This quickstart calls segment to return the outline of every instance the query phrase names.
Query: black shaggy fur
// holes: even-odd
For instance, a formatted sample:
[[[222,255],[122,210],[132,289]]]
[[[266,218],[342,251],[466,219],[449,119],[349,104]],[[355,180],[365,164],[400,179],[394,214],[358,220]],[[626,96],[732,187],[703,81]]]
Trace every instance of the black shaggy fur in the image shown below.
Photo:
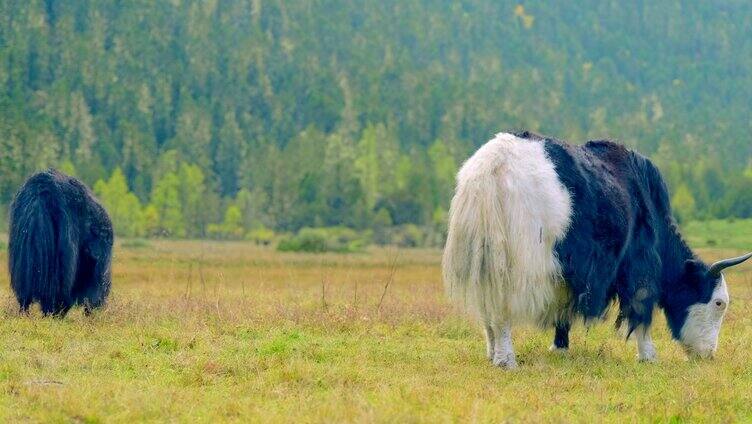
[[[110,276],[111,253],[113,242],[113,228],[107,213],[88,188],[77,180],[52,169],[30,177],[16,195],[10,210],[9,267],[12,288],[19,303],[21,311],[26,312],[32,303],[38,302],[43,313],[63,317],[74,305],[82,304],[87,312],[103,305],[109,293],[111,283]]]
[[[577,146],[524,131],[516,136],[542,142],[560,180],[572,196],[573,217],[568,232],[555,248],[566,281],[572,292],[575,312],[586,319],[603,317],[611,301],[619,300],[618,325],[626,319],[629,334],[640,325],[650,326],[655,305],[663,309],[674,338],[678,339],[687,315],[687,308],[696,303],[707,303],[720,279],[706,277],[707,266],[696,258],[679,234],[671,212],[668,193],[664,181],[656,167],[646,158],[616,143],[608,141],[591,141],[582,146]],[[562,322],[557,325],[554,343],[558,347],[567,347],[570,322]]]

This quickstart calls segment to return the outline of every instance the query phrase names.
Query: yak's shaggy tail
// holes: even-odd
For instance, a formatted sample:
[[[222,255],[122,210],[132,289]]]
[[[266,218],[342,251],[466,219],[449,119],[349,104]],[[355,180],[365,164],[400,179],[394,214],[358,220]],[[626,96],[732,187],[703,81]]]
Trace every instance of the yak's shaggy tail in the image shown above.
[[[9,242],[9,267],[12,288],[16,294],[22,311],[26,311],[31,303],[38,301],[44,314],[55,314],[67,312],[65,305],[69,305],[78,257],[76,245],[70,232],[71,226],[68,215],[58,203],[64,198],[52,181],[38,181],[29,185],[17,195],[11,207]]]
[[[450,207],[448,236],[443,257],[443,273],[446,290],[453,301],[486,324],[525,322],[553,322],[566,301],[566,291],[561,283],[560,268],[554,252],[554,243],[565,235],[571,212],[571,204],[568,193],[559,181],[552,163],[547,159],[542,144],[538,142],[520,139],[510,134],[501,134],[477,151],[465,164],[459,172],[456,191]]]

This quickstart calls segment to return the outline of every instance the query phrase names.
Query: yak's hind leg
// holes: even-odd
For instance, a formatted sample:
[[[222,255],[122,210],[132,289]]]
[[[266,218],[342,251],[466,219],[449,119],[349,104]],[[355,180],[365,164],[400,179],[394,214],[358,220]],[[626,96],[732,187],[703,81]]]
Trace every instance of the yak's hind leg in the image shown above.
[[[57,318],[62,318],[66,316],[69,311],[73,306],[72,301],[63,301],[58,305],[54,307],[54,309],[49,310],[41,309],[45,315],[50,315]]]
[[[495,348],[494,335],[494,330],[490,324],[485,324],[484,327],[486,337],[487,353],[487,357],[489,361],[493,361],[494,359]]]
[[[496,325],[493,326],[494,345],[494,351],[493,364],[496,366],[507,369],[513,369],[517,367],[516,357],[513,348],[511,332],[511,325],[507,323],[508,324]]]
[[[553,343],[550,349],[553,352],[567,352],[569,348],[569,333],[572,325],[568,322],[557,323],[555,327],[555,334]]]
[[[23,315],[28,315],[29,313],[29,309],[32,303],[32,301],[30,297],[24,296],[18,296],[19,309],[19,313]]]

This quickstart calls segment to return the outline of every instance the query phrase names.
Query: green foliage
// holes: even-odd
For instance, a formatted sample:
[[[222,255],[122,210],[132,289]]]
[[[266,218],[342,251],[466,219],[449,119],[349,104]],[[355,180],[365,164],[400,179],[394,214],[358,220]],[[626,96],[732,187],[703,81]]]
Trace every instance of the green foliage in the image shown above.
[[[425,234],[420,228],[413,224],[408,224],[393,228],[394,229],[391,236],[391,243],[401,247],[417,247],[423,245]]]
[[[175,162],[172,155],[167,155],[163,159],[159,172],[160,176],[152,190],[150,204],[144,211],[143,224],[148,234],[170,237],[200,237],[205,236],[214,217],[212,214],[219,202],[218,197],[207,192],[205,184],[203,171],[196,165],[180,162]],[[231,212],[232,217],[236,222],[229,223],[225,222],[211,228],[215,234],[225,234],[226,229],[232,233],[243,233],[234,228],[230,228],[225,225],[239,226],[243,213],[239,210]]]
[[[370,242],[370,238],[365,234],[361,234],[351,229],[344,227],[329,227],[327,228],[303,228],[294,236],[287,237],[280,242],[277,247],[278,251],[307,252],[338,252],[342,253],[362,251]]]
[[[145,234],[152,236],[159,235],[160,223],[160,219],[159,212],[156,206],[151,203],[144,208],[142,213],[144,229]]]
[[[184,217],[188,235],[195,236],[201,236],[205,235],[204,230],[211,220],[212,205],[219,203],[219,199],[207,192],[204,179],[204,174],[199,166],[185,163],[181,163],[178,170],[179,192],[180,205],[179,207]]]
[[[456,174],[458,170],[456,162],[446,143],[437,139],[427,151],[430,163],[430,168],[433,172],[432,190],[433,198],[431,204],[437,207],[449,204],[453,191]]]
[[[273,242],[275,235],[273,231],[264,227],[260,227],[255,229],[248,232],[245,239],[252,241],[258,245],[262,245],[266,246],[271,244]]]
[[[71,161],[67,160],[61,163],[59,167],[59,170],[64,173],[71,176],[77,176],[78,174],[76,170],[75,166]],[[116,169],[113,173],[118,171],[119,169],[120,168],[116,168]],[[119,171],[121,173],[122,175],[122,171]]]
[[[372,226],[374,234],[374,243],[381,245],[385,245],[390,243],[390,228],[393,223],[389,211],[385,208],[381,208],[376,213],[373,219]]]
[[[731,217],[752,218],[752,168],[748,168],[748,170],[741,176],[731,181],[725,196],[721,201],[719,209],[722,216]]]
[[[207,231],[208,235],[214,238],[225,239],[242,239],[244,235],[244,230],[242,224],[242,212],[238,206],[234,205],[230,205],[226,210],[224,219],[221,224],[208,224]]]
[[[109,180],[105,181],[101,180],[94,185],[94,191],[108,211],[113,222],[116,234],[120,236],[133,237],[139,237],[145,235],[145,227],[142,207],[137,197],[129,191],[125,178],[120,168],[116,168]]]
[[[153,207],[153,218],[156,217],[156,225],[154,229],[155,234],[176,237],[185,237],[187,234],[185,219],[183,215],[180,194],[180,181],[177,175],[173,173],[167,173],[158,181],[154,187],[151,197],[151,204]]]
[[[600,1],[569,2],[471,0],[449,4],[429,1],[363,3],[227,1],[119,2],[52,2],[10,0],[0,3],[0,202],[7,205],[23,180],[33,172],[54,165],[98,187],[121,235],[236,238],[258,228],[291,233],[306,227],[346,226],[361,231],[372,230],[376,241],[439,244],[444,230],[437,211],[447,211],[458,165],[497,131],[522,127],[574,141],[612,137],[654,159],[666,177],[680,220],[752,216],[752,179],[752,175],[749,108],[752,46],[747,40],[746,4],[736,1],[645,4],[636,15],[632,9],[603,7]],[[234,208],[231,227],[227,227],[230,203]]]
[[[681,221],[687,221],[694,217],[695,209],[695,200],[690,190],[686,184],[681,184],[671,199],[672,206],[677,210],[677,218]]]

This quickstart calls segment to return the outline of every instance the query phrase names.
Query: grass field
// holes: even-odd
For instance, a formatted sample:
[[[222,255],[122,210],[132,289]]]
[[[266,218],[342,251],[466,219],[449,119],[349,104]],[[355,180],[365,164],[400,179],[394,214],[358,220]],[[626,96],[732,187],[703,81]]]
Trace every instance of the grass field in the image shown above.
[[[152,241],[141,243],[128,242],[116,248],[113,291],[109,307],[90,318],[76,310],[64,320],[18,316],[8,286],[4,255],[1,275],[3,314],[0,330],[0,421],[100,422],[167,421],[348,422],[525,421],[585,422],[600,421],[731,422],[752,420],[752,265],[747,264],[727,273],[732,298],[715,361],[688,362],[678,345],[671,341],[662,316],[657,317],[654,333],[659,354],[659,364],[637,363],[635,341],[627,342],[613,330],[612,319],[587,329],[580,325],[573,330],[571,352],[564,357],[547,351],[553,334],[535,329],[518,329],[514,334],[520,369],[509,373],[488,364],[482,334],[447,305],[441,287],[438,251],[374,250],[364,254],[332,255],[283,254],[238,243]],[[742,252],[717,246],[698,250],[708,260]]]
[[[698,222],[690,222],[684,228],[689,243],[695,247],[721,247],[752,250],[752,219],[730,221],[726,220],[713,220]]]

